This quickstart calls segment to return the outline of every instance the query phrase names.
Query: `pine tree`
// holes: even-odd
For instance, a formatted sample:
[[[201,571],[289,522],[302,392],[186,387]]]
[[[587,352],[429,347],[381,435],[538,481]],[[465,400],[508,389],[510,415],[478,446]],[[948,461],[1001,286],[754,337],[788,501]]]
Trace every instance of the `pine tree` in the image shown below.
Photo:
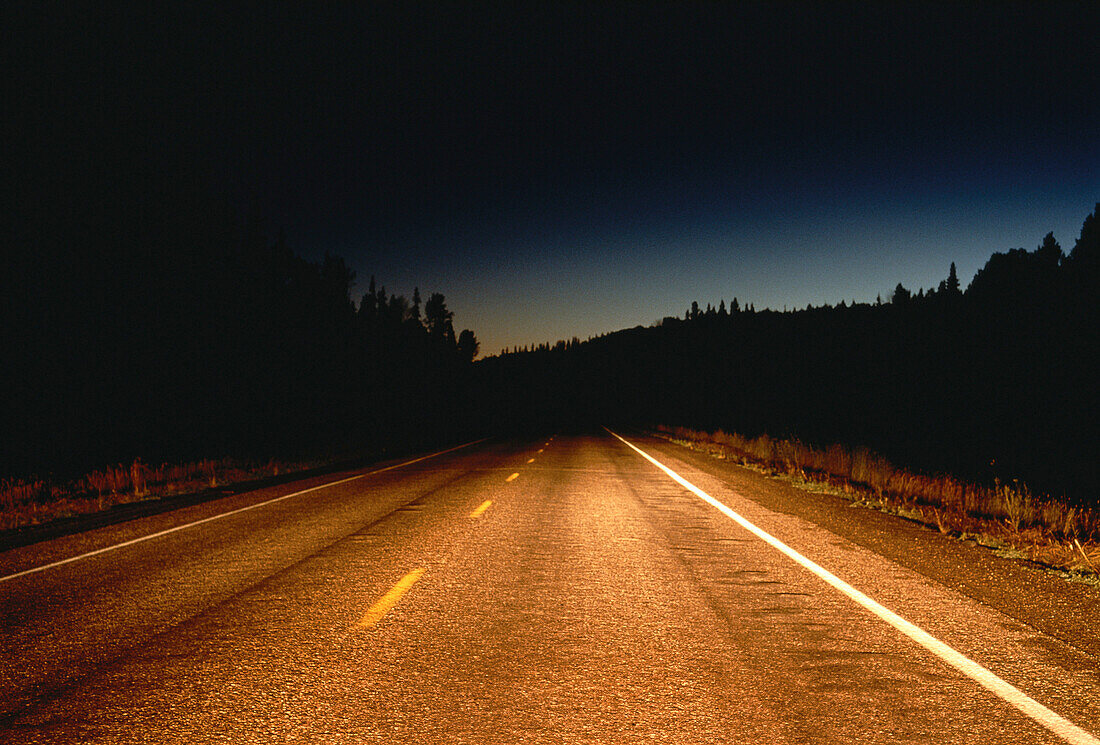
[[[951,262],[948,277],[944,289],[949,296],[957,296],[961,294],[960,285],[957,274],[955,262]]]
[[[1094,213],[1087,216],[1082,226],[1081,233],[1069,257],[1076,263],[1089,268],[1093,271],[1100,262],[1100,203],[1097,203]]]
[[[363,297],[360,306],[360,313],[369,318],[373,317],[377,308],[376,287],[376,282],[373,274],[370,279],[369,285],[367,293]]]
[[[432,338],[444,340],[453,339],[454,335],[452,323],[453,313],[447,309],[444,296],[440,293],[433,293],[426,302],[424,311],[425,317],[425,324]]]

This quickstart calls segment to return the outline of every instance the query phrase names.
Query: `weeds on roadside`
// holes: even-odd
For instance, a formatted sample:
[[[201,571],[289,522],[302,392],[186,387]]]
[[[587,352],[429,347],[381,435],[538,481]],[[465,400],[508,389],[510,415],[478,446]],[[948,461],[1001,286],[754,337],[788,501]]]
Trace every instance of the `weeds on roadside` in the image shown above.
[[[821,450],[795,440],[777,440],[764,435],[754,438],[719,430],[711,433],[680,427],[660,427],[656,429],[675,441],[784,476],[827,485],[845,497],[929,525],[948,535],[969,538],[998,549],[1012,548],[1027,558],[1072,572],[1095,574],[1100,560],[1100,511],[1071,505],[1055,497],[1033,494],[1027,486],[1015,480],[987,487],[966,483],[947,475],[931,477],[906,471],[867,449],[850,450],[838,444]]]
[[[229,459],[213,460],[209,459],[188,463],[151,466],[138,459],[129,465],[120,464],[91,472],[80,478],[65,483],[57,483],[47,479],[25,480],[0,480],[0,530],[45,522],[54,519],[103,510],[115,505],[198,491],[236,482],[257,479],[312,467],[320,463],[255,462],[245,462]]]

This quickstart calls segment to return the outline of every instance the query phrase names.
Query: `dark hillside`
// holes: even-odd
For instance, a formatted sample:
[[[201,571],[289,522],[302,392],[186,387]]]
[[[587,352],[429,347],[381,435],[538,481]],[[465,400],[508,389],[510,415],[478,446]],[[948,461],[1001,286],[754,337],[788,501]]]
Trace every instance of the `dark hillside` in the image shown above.
[[[0,452],[0,478],[34,475],[68,478],[88,470],[141,458],[147,463],[229,456],[254,458],[347,456],[361,450],[422,446],[459,437],[467,426],[465,386],[477,341],[469,331],[456,336],[443,294],[410,300],[371,285],[361,299],[353,295],[355,276],[338,256],[311,263],[297,255],[282,240],[267,240],[257,228],[244,228],[211,210],[178,209],[119,218],[117,231],[95,222],[59,226],[57,235],[25,234],[4,295],[5,394],[0,419],[8,443]]]
[[[1089,501],[1096,499],[1098,426],[1096,360],[1100,358],[1096,296],[1100,235],[1096,213],[1089,216],[1068,258],[1050,234],[1037,249],[994,254],[963,293],[954,271],[935,289],[914,294],[899,284],[888,303],[814,308],[787,313],[734,309],[689,310],[684,319],[668,319],[653,327],[628,329],[584,342],[563,343],[481,361],[482,397],[492,401],[498,423],[560,428],[608,422],[642,425],[660,423],[798,438],[817,444],[865,445],[903,464],[929,471],[947,471],[982,481],[1019,478],[1037,489]]]

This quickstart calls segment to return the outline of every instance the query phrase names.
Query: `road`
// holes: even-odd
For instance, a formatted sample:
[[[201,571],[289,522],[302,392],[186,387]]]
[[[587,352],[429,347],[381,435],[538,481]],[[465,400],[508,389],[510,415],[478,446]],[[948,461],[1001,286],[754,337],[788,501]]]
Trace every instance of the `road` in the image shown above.
[[[0,553],[0,743],[525,742],[566,743],[1095,743],[1100,724],[1097,624],[1100,593],[902,521],[788,486],[652,437],[596,432],[526,441],[489,440],[407,463],[395,462],[235,496]],[[872,608],[874,604],[914,625],[923,640]],[[964,656],[973,667],[961,669],[935,645]],[[627,440],[683,481],[643,457]]]

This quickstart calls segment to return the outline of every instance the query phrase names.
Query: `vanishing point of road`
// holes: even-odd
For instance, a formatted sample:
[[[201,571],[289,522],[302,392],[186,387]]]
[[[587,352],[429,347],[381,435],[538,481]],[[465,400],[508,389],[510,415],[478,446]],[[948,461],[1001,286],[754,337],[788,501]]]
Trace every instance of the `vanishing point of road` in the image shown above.
[[[829,495],[811,493],[653,437],[600,431],[526,441],[490,439],[443,452],[240,494],[0,553],[0,743],[1014,743],[1100,743],[1100,591]]]

